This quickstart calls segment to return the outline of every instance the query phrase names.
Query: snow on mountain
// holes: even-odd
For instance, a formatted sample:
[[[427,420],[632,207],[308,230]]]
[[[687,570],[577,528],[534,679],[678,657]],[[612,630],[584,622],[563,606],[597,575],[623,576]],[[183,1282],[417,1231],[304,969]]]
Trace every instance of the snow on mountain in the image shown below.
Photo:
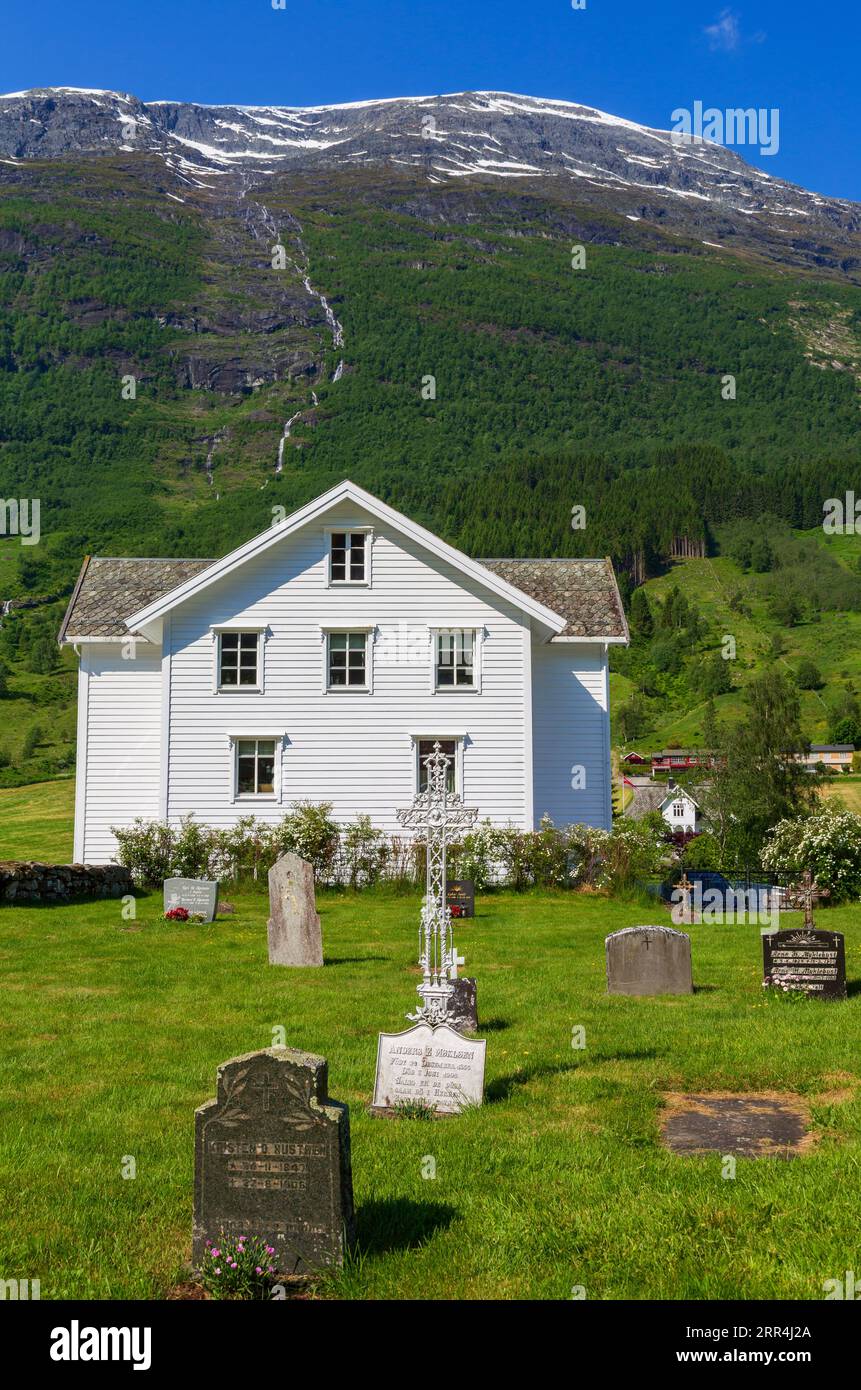
[[[13,160],[57,158],[75,153],[156,152],[181,181],[193,184],[236,171],[264,174],[320,168],[391,165],[397,169],[414,168],[434,183],[464,179],[576,181],[615,196],[626,215],[649,216],[652,199],[710,203],[715,213],[826,221],[831,232],[857,232],[861,224],[860,205],[821,196],[775,178],[753,166],[732,149],[713,143],[680,144],[668,130],[653,129],[579,103],[503,92],[473,92],[382,99],[312,107],[266,106],[212,106],[163,100],[144,103],[128,93],[60,87],[5,94],[0,99],[0,155]]]

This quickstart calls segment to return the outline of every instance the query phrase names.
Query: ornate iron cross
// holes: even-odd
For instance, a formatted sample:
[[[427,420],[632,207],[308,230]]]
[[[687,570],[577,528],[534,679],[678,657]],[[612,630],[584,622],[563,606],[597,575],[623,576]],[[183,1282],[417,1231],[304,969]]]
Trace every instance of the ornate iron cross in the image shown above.
[[[416,1013],[407,1015],[409,1020],[426,1022],[434,1026],[447,1020],[453,987],[450,981],[454,953],[450,912],[446,898],[446,873],[447,847],[456,833],[473,828],[478,815],[478,809],[465,807],[460,797],[448,791],[447,774],[451,760],[441,749],[439,742],[435,742],[432,754],[423,760],[427,771],[427,790],[417,794],[411,807],[397,812],[398,819],[405,828],[425,837],[427,849],[426,893],[421,915],[419,963],[422,969],[423,981],[417,988],[422,1002]]]
[[[790,905],[803,908],[805,914],[804,927],[804,932],[812,932],[815,928],[813,911],[819,900],[830,896],[830,889],[820,888],[813,877],[811,872],[808,868],[802,876],[801,882],[794,885],[789,888],[786,895]]]

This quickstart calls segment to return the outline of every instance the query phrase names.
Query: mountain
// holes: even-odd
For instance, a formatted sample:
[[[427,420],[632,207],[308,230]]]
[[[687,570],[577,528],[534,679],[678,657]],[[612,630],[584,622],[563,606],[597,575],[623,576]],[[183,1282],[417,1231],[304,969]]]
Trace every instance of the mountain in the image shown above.
[[[42,539],[34,547],[0,536],[0,784],[68,771],[73,747],[74,686],[69,654],[58,658],[53,639],[83,553],[193,556],[222,554],[347,475],[472,555],[613,555],[624,590],[667,571],[712,576],[710,561],[686,570],[677,559],[713,555],[723,528],[751,518],[760,529],[821,527],[823,501],[858,486],[861,361],[858,207],[773,180],[720,146],[677,146],[669,135],[571,103],[493,93],[469,93],[303,110],[140,102],[117,93],[43,89],[0,97],[0,498],[39,498]],[[618,680],[643,696],[653,730],[695,705],[699,667],[722,613],[672,675],[636,649]],[[844,584],[836,607],[812,602],[811,570],[790,557],[774,584],[795,573],[802,620],[827,612],[839,676],[841,613],[853,632],[857,586]]]

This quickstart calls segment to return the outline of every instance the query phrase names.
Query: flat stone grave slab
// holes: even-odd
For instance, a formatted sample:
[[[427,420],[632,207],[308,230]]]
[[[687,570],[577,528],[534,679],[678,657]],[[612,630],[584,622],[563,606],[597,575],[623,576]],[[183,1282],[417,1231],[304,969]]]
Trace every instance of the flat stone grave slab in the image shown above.
[[[164,880],[163,887],[164,912],[177,907],[184,907],[193,915],[201,915],[206,922],[213,921],[216,914],[219,886],[218,881],[175,877]]]
[[[676,1154],[720,1153],[757,1157],[778,1156],[789,1157],[802,1153],[812,1145],[812,1135],[808,1132],[809,1112],[801,1097],[782,1094],[732,1094],[722,1093],[700,1094],[674,1094],[666,1096],[667,1108],[661,1121],[663,1144]]]
[[[388,1111],[400,1104],[421,1103],[442,1113],[456,1114],[467,1104],[481,1104],[483,1099],[486,1041],[465,1037],[446,1024],[432,1025],[422,1022],[400,1033],[379,1035],[377,1066],[373,1105],[375,1111]]]

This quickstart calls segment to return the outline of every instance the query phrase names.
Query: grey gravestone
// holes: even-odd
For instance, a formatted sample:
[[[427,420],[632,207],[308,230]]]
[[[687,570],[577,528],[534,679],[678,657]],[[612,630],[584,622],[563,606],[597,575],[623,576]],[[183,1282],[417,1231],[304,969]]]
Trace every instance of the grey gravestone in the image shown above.
[[[689,994],[693,992],[690,937],[685,933],[661,926],[644,925],[620,930],[605,939],[608,993],[634,995]]]
[[[449,1021],[456,1031],[466,1033],[475,1033],[478,1029],[477,1000],[477,981],[469,976],[450,980],[453,991],[449,1005]]]
[[[314,875],[312,866],[293,853],[287,853],[278,859],[268,873],[271,916],[268,921],[269,960],[271,964],[290,966],[321,966],[323,962],[322,940],[320,920],[315,909]]]
[[[217,1097],[196,1110],[193,1258],[198,1267],[205,1256],[206,1242],[243,1235],[262,1238],[275,1249],[274,1264],[278,1274],[292,1274],[343,1263],[345,1252],[355,1240],[348,1107],[327,1097],[327,1061],[322,1057],[286,1048],[272,1048],[234,1058],[218,1066]]]
[[[218,881],[177,877],[166,879],[163,884],[165,912],[177,907],[184,907],[192,914],[200,914],[208,922],[214,920],[216,914],[219,886]]]
[[[457,1113],[466,1104],[482,1104],[486,1041],[464,1037],[445,1023],[435,1026],[422,1022],[398,1034],[380,1034],[373,1107],[382,1110],[390,1109],[399,1104],[417,1102],[427,1105],[442,1113]]]
[[[821,930],[781,930],[763,935],[763,985],[786,990],[800,991],[818,999],[833,1000],[846,1000],[846,984],[844,936],[840,933]]]

